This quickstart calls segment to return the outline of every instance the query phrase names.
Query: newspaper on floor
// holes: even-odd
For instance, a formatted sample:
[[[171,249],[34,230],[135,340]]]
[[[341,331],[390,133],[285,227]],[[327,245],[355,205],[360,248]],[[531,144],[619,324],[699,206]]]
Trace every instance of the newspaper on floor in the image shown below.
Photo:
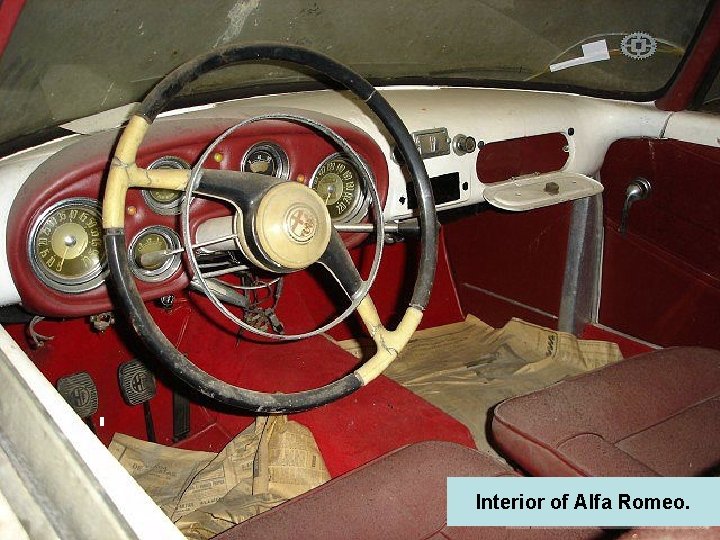
[[[238,435],[219,453],[182,450],[140,440],[121,434],[116,434],[109,447],[110,451],[189,539],[207,539],[242,521],[322,484],[331,479],[311,432],[305,427],[282,416],[262,417]]]
[[[567,377],[598,368],[623,359],[619,349],[615,343],[599,341],[580,340],[571,334],[555,331],[514,318],[498,330],[470,315],[462,322],[433,328],[416,332],[406,347],[384,374],[401,384],[469,427],[478,449],[498,457],[488,440],[488,422],[491,417],[491,409],[505,399],[537,390]],[[338,344],[359,358],[368,358],[374,351],[374,343],[347,340]]]

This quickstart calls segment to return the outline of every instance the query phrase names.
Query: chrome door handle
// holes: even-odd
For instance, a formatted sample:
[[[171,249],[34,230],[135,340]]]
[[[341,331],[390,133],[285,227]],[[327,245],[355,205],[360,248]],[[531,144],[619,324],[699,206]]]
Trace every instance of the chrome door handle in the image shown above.
[[[647,199],[651,192],[652,188],[651,184],[646,178],[638,177],[630,182],[626,190],[626,194],[622,212],[619,230],[620,234],[624,235],[626,233],[630,209],[632,205],[635,201]]]

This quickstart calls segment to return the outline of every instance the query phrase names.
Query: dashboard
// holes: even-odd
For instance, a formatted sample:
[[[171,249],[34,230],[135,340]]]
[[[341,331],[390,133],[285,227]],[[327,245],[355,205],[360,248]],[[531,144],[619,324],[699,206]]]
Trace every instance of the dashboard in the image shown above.
[[[111,310],[111,303],[105,285],[107,267],[102,238],[101,203],[108,152],[116,134],[111,131],[83,144],[73,145],[54,155],[37,169],[20,190],[9,216],[8,227],[18,233],[8,237],[9,261],[13,279],[22,293],[23,306],[31,312],[54,316],[87,315]],[[307,185],[319,193],[334,223],[360,223],[368,218],[367,181],[375,182],[382,202],[387,194],[388,176],[384,156],[372,139],[353,126],[336,119],[323,118],[325,124],[346,139],[365,163],[373,176],[367,180],[350,159],[321,134],[306,126],[278,120],[260,121],[244,127],[221,142],[203,164],[204,168],[255,172]],[[138,288],[144,299],[155,299],[178,292],[189,284],[181,241],[180,212],[184,193],[167,190],[129,190],[125,207],[128,257]],[[147,168],[190,168],[214,138],[240,120],[176,119],[161,123],[138,154],[137,165]],[[198,225],[213,217],[231,216],[235,209],[216,200],[194,198],[190,211],[191,234],[195,234]],[[346,245],[355,245],[365,237],[360,233],[343,234]],[[215,257],[211,264],[223,266]]]
[[[508,188],[513,196],[542,194],[544,206],[580,196],[556,197],[561,171],[600,187],[587,176],[596,173],[610,144],[619,137],[660,136],[670,114],[645,105],[539,92],[452,88],[402,87],[381,90],[414,136],[433,185],[438,212],[492,200],[489,194]],[[166,113],[155,122],[138,154],[137,165],[148,168],[188,168],[194,165],[209,143],[222,132],[249,117],[271,113],[297,114],[322,123],[344,137],[364,162],[373,177],[365,180],[355,166],[326,137],[307,126],[281,120],[262,120],[237,130],[214,150],[203,167],[254,172],[308,185],[321,196],[334,223],[357,224],[368,219],[366,182],[375,182],[382,200],[385,222],[400,222],[413,217],[414,205],[412,189],[393,143],[360,104],[345,93],[319,91],[244,99]],[[31,313],[62,317],[96,314],[113,309],[105,284],[107,273],[101,238],[100,210],[105,174],[118,130],[100,123],[94,133],[73,135],[1,160],[0,169],[7,195],[0,200],[0,223],[5,229],[7,261],[0,261],[0,306],[19,302]],[[145,300],[160,298],[186,288],[190,281],[181,247],[179,211],[183,195],[177,192],[129,190],[125,210],[127,249],[138,289]],[[197,199],[190,210],[191,225],[212,218],[232,215],[233,209],[216,201]],[[342,233],[349,247],[364,241],[367,233]]]

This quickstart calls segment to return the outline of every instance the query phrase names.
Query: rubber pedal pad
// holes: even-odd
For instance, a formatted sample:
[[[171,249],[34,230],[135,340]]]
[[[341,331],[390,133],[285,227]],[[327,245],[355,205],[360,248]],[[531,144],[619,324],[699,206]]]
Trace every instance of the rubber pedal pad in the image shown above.
[[[156,387],[155,378],[146,365],[139,360],[135,359],[122,363],[118,368],[118,380],[122,396],[125,402],[129,405],[136,405],[144,403],[153,398],[156,394]]]
[[[83,371],[64,377],[58,379],[56,385],[57,390],[65,400],[81,418],[86,418],[90,417],[98,411],[98,390],[92,378],[88,373]]]

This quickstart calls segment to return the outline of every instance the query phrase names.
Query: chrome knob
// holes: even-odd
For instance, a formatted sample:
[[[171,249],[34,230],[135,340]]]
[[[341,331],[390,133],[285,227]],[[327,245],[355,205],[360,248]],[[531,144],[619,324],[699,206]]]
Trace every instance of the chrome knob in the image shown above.
[[[453,148],[454,152],[458,155],[462,155],[474,152],[477,146],[475,137],[458,134],[453,139]]]
[[[624,235],[626,233],[630,209],[634,202],[647,199],[651,192],[652,188],[651,184],[646,178],[638,177],[630,182],[626,190],[626,194],[622,212],[619,230],[620,234]]]

